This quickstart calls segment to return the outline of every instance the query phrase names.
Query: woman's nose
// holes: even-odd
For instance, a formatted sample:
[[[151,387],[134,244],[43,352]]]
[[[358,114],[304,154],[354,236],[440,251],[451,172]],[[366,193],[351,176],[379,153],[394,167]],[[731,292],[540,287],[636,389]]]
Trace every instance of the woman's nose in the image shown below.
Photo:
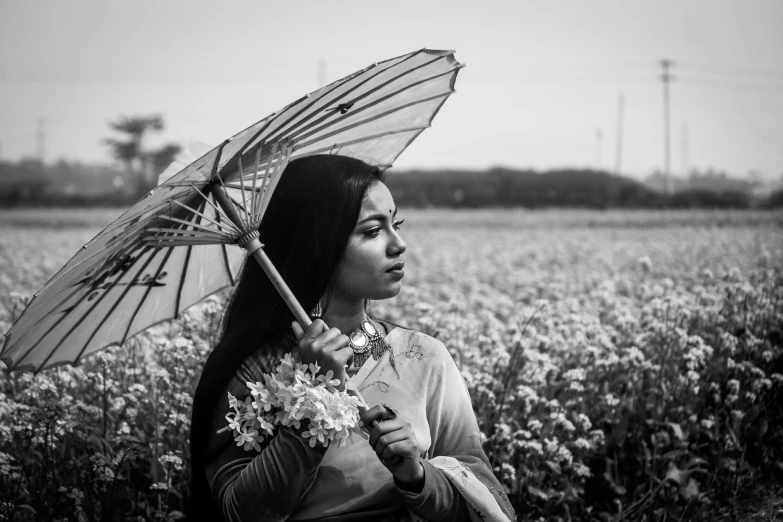
[[[387,253],[391,256],[395,256],[400,255],[406,251],[407,247],[406,243],[399,234],[396,230],[391,237],[390,243],[387,249]]]

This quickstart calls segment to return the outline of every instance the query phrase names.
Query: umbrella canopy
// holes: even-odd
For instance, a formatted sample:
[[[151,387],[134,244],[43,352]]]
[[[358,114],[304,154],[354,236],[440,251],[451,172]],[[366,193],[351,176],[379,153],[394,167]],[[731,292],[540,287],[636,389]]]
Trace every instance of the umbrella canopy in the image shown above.
[[[228,139],[159,185],[81,248],[33,298],[6,335],[0,358],[11,369],[40,370],[64,364],[75,364],[84,357],[110,345],[121,344],[134,335],[159,322],[178,317],[181,312],[220,289],[234,284],[246,252],[231,245],[247,246],[245,234],[261,219],[277,178],[288,160],[303,156],[326,153],[352,156],[382,168],[390,167],[398,156],[430,123],[452,91],[460,67],[452,52],[424,49],[375,64],[305,96]],[[155,242],[145,241],[145,231],[157,233]]]

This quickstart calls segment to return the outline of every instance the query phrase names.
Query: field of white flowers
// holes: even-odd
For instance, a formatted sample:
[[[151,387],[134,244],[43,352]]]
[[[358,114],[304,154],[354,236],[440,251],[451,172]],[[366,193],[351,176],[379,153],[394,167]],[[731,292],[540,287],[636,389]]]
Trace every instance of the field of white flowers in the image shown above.
[[[781,480],[783,468],[783,214],[754,212],[424,211],[400,210],[407,244],[405,288],[396,299],[373,304],[374,314],[436,336],[448,346],[469,386],[488,455],[521,520],[700,520],[727,512],[752,488]],[[122,350],[111,348],[75,367],[38,374],[0,372],[0,520],[176,520],[188,496],[188,436],[191,395],[222,310],[223,293],[190,310],[185,317],[139,335]],[[68,211],[0,211],[0,332],[6,331],[31,295],[90,238],[120,213],[114,210]]]

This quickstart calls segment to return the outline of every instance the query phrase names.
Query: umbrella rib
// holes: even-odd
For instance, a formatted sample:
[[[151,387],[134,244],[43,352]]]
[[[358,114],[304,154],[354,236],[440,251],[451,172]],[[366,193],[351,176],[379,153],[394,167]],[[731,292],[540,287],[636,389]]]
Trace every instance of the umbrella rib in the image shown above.
[[[317,115],[325,108],[342,100],[359,88],[384,73],[398,67],[415,56],[422,53],[423,49],[411,54],[403,60],[397,63],[384,68],[380,68],[373,74],[364,79],[351,88],[322,104],[310,114],[303,118],[297,120],[302,113],[313,107],[324,98],[327,93],[316,99],[310,104],[304,107],[287,121],[276,129],[273,134],[267,137],[266,141],[276,140],[276,136],[285,133],[291,133]],[[360,100],[390,82],[394,81],[402,75],[400,75],[356,98],[356,100]],[[315,121],[310,123],[308,126],[316,125],[332,115],[323,115]],[[408,72],[416,70],[420,67],[428,65],[436,60],[433,60],[408,70]],[[345,84],[342,83],[334,86],[329,92],[330,93]],[[295,124],[289,128],[284,128],[293,122]]]
[[[251,219],[255,222],[257,199],[257,194],[256,190],[257,184],[258,172],[260,160],[260,148],[256,150],[255,168],[254,166],[253,177],[252,189],[251,202]],[[240,157],[241,160],[241,154]]]
[[[316,137],[309,142],[304,142],[299,144],[299,148],[301,148],[312,143],[324,140],[328,138],[342,133],[358,126],[364,125],[371,122],[408,107],[414,105],[427,102],[442,97],[447,97],[449,94],[444,94],[421,100],[402,106],[390,110],[386,112],[372,117],[335,130],[324,135]],[[424,128],[429,127],[429,124],[423,127]]]
[[[220,227],[217,223],[199,212],[191,207],[188,206],[175,200],[173,202],[184,208],[190,212],[195,213],[199,215],[203,218]],[[222,224],[222,228],[227,228],[229,233],[234,232],[239,233],[239,229],[231,223],[231,227],[228,227]],[[215,209],[219,215],[223,211],[210,202]],[[205,198],[205,197],[199,190],[198,192],[201,196]]]
[[[383,137],[389,135],[405,133],[416,131],[420,132],[428,128],[428,126],[421,126],[417,127],[413,127],[401,129],[398,129],[360,138],[342,143],[337,143],[312,151],[307,152],[308,155],[312,155],[333,150],[335,147],[339,147],[351,145]],[[322,140],[319,138],[299,146],[300,149]]]
[[[175,317],[179,317],[180,312],[181,296],[185,281],[189,264],[192,248],[193,250],[193,245],[188,245],[185,257],[185,261],[183,271],[182,269],[180,280],[177,291],[175,309]],[[197,222],[200,221],[200,217],[196,217]],[[202,203],[203,206],[202,209],[205,208],[205,204]]]
[[[226,249],[226,245],[221,245],[221,246],[223,253],[223,257],[225,266],[229,276],[230,281],[232,286],[236,283],[234,276],[231,270],[227,252]]]
[[[393,68],[423,52],[423,49],[412,53],[399,62],[379,70],[378,72],[360,82],[355,86],[321,106],[318,111],[316,111],[299,121],[303,122],[319,113],[321,108],[338,101],[383,72]],[[249,150],[257,145],[250,145],[255,143],[259,138],[285,111],[289,107],[294,106],[302,101],[307,99],[309,94],[292,103],[282,110],[259,130],[255,134],[246,144],[238,155],[244,154]],[[343,82],[335,85],[326,93],[303,107],[300,111],[293,115],[286,121],[277,128],[281,129],[297,119],[300,115],[313,106],[327,94],[346,84]],[[355,77],[374,66],[369,66],[353,76]],[[266,138],[257,146],[263,146],[263,144],[273,140]],[[230,164],[227,164],[224,169],[228,168]],[[354,78],[348,78],[346,82],[350,80]],[[395,58],[386,61],[391,61],[397,58]]]
[[[43,335],[35,344],[33,347],[26,352],[24,354],[19,360],[25,358],[30,352],[44,337],[50,333],[52,329],[59,325],[59,323],[71,312],[67,310],[63,315],[57,323],[56,323],[48,330]],[[58,302],[56,306],[58,306],[79,293],[83,289],[79,288],[75,288],[69,295]],[[32,333],[32,330],[28,330],[27,334],[17,339],[17,343],[21,341],[26,338],[28,334]],[[80,303],[84,298],[83,296],[71,309],[73,309],[80,304]],[[97,253],[86,259],[91,259],[99,254]],[[33,305],[33,301],[31,301],[28,307]],[[40,319],[34,324],[36,324],[46,317]],[[78,283],[72,283],[70,286],[77,284]],[[8,369],[12,369],[16,368],[16,364],[14,367]],[[31,312],[35,311],[31,308]],[[27,312],[27,307],[24,311]]]
[[[218,241],[210,239],[192,238],[179,237],[177,238],[172,237],[171,239],[160,239],[150,240],[149,243],[159,248],[165,248],[169,246],[199,245],[209,245],[226,244],[226,241]]]
[[[234,232],[234,230],[223,231],[223,228],[217,222],[213,221],[207,217],[202,215],[201,216],[211,223],[219,227],[219,230],[217,231],[201,224],[195,225],[192,222],[178,218],[166,215],[162,215],[161,217],[168,220],[182,224],[195,226],[196,228],[207,231],[217,232],[221,232],[225,233],[230,234]],[[198,212],[194,211],[194,214],[198,214]],[[184,207],[189,209],[191,208],[186,206]]]
[[[391,159],[390,164],[393,164],[399,156],[422,131],[423,133],[423,128],[422,130],[410,137],[410,138],[403,148],[399,149],[396,155]],[[446,96],[436,108],[432,112],[430,116],[429,123],[431,124],[434,118],[445,103],[449,96]],[[456,78],[456,73],[451,82],[450,86],[453,91],[453,88]]]
[[[99,250],[80,260],[78,264],[67,269],[68,265],[90,242],[88,242],[75,254],[71,258],[65,265],[58,270],[56,274],[49,278],[48,280],[37,294],[39,294],[44,291],[49,283],[63,276],[75,268],[80,264],[84,263],[100,255],[104,254],[104,250]],[[28,311],[32,312],[34,310],[33,305],[37,306],[43,303],[37,302],[34,297],[27,305],[20,316],[20,318],[25,315]],[[76,293],[78,293],[78,288],[77,290],[61,301],[62,302],[73,296]],[[133,245],[137,242],[135,240],[128,245]],[[104,230],[108,230],[108,226],[104,229]]]
[[[169,247],[167,253],[159,266],[155,275],[151,280],[144,294],[138,304],[132,316],[129,321],[119,345],[124,345],[131,327],[138,313],[152,289],[152,285],[151,283],[157,280],[172,252],[174,247]]]
[[[374,101],[347,113],[327,123],[327,124],[311,130],[307,129],[303,129],[299,134],[292,136],[293,139],[304,140],[328,127],[333,126],[341,121],[354,116],[400,94],[400,93],[427,82],[438,79],[443,76],[454,73],[454,69],[437,75],[408,85],[398,90],[380,98]],[[444,93],[406,104],[398,108],[403,108],[419,102],[428,101],[437,97],[450,95],[453,91],[449,90],[448,93]],[[385,115],[395,111],[394,109],[382,114]],[[310,130],[305,134],[300,134],[306,130]]]
[[[239,190],[243,189],[242,188],[240,184],[236,182],[226,182],[225,185],[227,188],[231,188]],[[244,189],[249,192],[253,189],[246,189],[248,188]]]
[[[239,181],[241,185],[242,192],[241,193],[242,198],[241,207],[243,211],[241,214],[241,218],[243,222],[244,227],[245,231],[250,229],[248,215],[248,211],[246,207],[246,203],[245,196],[246,195],[244,183],[243,168],[241,154],[238,155],[239,175]]]
[[[364,99],[381,89],[395,82],[401,78],[421,68],[426,67],[437,61],[445,58],[445,56],[441,56],[412,68],[404,71],[396,76],[353,99],[354,103]],[[295,128],[308,120],[303,120],[297,125],[290,129],[285,130],[289,136],[296,137],[306,132],[313,127],[319,125],[335,114],[330,112],[308,123],[305,127],[298,129]],[[319,111],[325,106],[341,100],[349,93],[344,93],[344,95],[327,104],[319,107]],[[277,138],[276,134],[281,134],[280,130],[276,130],[275,133],[265,139],[272,140]],[[398,63],[378,73],[389,71],[396,67]],[[329,122],[329,125],[344,118],[344,116]],[[358,109],[352,113],[360,111]],[[367,79],[368,81],[375,76]],[[313,113],[311,117],[317,114]]]
[[[271,153],[267,162],[264,177],[264,184],[265,189],[262,193],[259,201],[258,214],[257,219],[260,220],[267,206],[267,201],[271,196],[272,189],[274,188],[271,176],[277,171],[273,171],[272,166],[274,158],[278,151],[280,145],[278,141],[273,141]]]
[[[289,141],[281,148],[278,162],[274,169],[271,173],[269,183],[263,204],[259,212],[259,216],[263,216],[271,200],[272,195],[281,177],[283,172],[287,165],[293,149],[293,142]],[[274,142],[278,144],[280,142]]]
[[[116,300],[110,309],[101,321],[95,328],[90,336],[85,342],[83,346],[74,361],[74,365],[78,364],[84,352],[92,339],[97,333],[106,321],[112,314],[118,305],[133,286],[128,284],[120,296]],[[151,255],[137,273],[136,277],[145,270],[155,257],[159,251],[158,249],[152,249]],[[86,313],[74,327],[78,325],[86,316]],[[105,296],[109,294],[108,290],[104,295]],[[118,278],[115,283],[120,279]]]
[[[121,277],[117,277],[95,302],[90,309],[85,312],[80,318],[59,341],[46,358],[36,369],[36,372],[40,370],[52,356],[57,349],[65,340],[84,320],[110,292],[114,288]],[[74,306],[64,313],[60,319],[41,336],[36,343],[19,359],[20,363],[45,337],[67,317],[87,297],[96,289],[90,291],[85,293]],[[145,252],[146,248],[142,251]]]
[[[210,238],[230,240],[230,236],[223,233],[210,230],[187,230],[168,228],[150,228],[146,231],[151,232],[173,234],[166,236],[154,236],[151,240],[158,239],[165,240],[189,236],[206,238]]]

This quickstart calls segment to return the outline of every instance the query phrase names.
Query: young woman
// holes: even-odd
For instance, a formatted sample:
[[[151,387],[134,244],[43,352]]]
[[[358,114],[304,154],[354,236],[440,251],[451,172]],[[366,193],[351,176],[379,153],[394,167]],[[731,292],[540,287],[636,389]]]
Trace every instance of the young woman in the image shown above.
[[[198,520],[258,521],[267,520],[389,521],[394,520],[514,520],[514,513],[481,448],[480,433],[464,382],[444,345],[436,339],[367,315],[367,301],[393,298],[401,290],[406,245],[399,233],[401,221],[381,171],[355,159],[338,156],[311,156],[292,161],[282,175],[259,230],[264,249],[304,308],[322,316],[303,331],[256,262],[247,262],[224,316],[221,339],[207,360],[194,398],[191,434],[193,472],[191,518]],[[309,428],[305,422],[300,429],[281,427],[256,452],[237,447],[229,432],[216,433],[227,424],[228,392],[242,399],[249,394],[245,382],[261,380],[261,373],[271,373],[286,352],[293,352],[304,363],[318,362],[325,374],[348,375],[371,407],[361,419],[370,437],[352,436],[343,446],[311,447],[302,435]]]

